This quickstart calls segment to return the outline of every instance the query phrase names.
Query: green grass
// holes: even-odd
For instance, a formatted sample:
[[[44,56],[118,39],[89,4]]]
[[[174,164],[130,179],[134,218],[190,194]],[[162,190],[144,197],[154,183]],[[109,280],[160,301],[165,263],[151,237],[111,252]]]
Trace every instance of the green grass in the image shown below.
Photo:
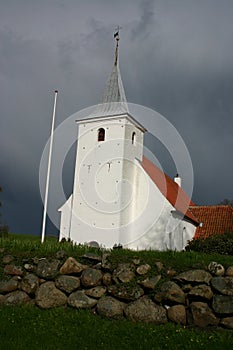
[[[150,349],[207,349],[216,350],[224,348],[224,350],[232,349],[233,339],[233,331],[220,329],[207,331],[194,328],[176,326],[171,323],[160,325],[133,323],[127,320],[120,320],[116,321],[104,319],[86,310],[77,310],[69,308],[60,308],[49,310],[41,310],[36,307],[22,306],[12,307],[0,307],[0,349],[15,350],[28,349],[32,350],[85,349],[135,349]],[[174,269],[178,272],[195,267],[203,268],[213,261],[221,263],[226,267],[233,265],[233,256],[214,255],[192,252],[176,252],[168,251],[164,252],[148,251],[137,252],[126,250],[113,250],[109,259],[114,267],[120,262],[132,262],[132,258],[139,258],[142,263],[149,263],[152,267],[152,274],[155,270],[155,262],[160,260],[164,265],[164,271],[168,268]],[[23,258],[42,257],[53,257],[56,252],[62,249],[69,255],[80,259],[83,254],[90,251],[100,254],[101,250],[92,249],[82,246],[74,246],[69,243],[59,244],[55,238],[47,238],[44,244],[40,244],[40,237],[24,235],[11,235],[6,239],[0,239],[0,248],[4,248],[4,252],[0,255],[8,253],[15,256],[15,263],[19,263]],[[0,275],[3,270],[3,265],[0,257]]]
[[[233,332],[228,330],[214,331],[206,331],[186,328],[169,324],[157,326],[151,324],[133,323],[127,320],[117,321],[104,319],[86,310],[76,310],[65,308],[60,308],[49,310],[41,310],[36,307],[7,307],[1,308],[0,329],[1,349],[13,350],[15,349],[19,350],[23,349],[38,350],[89,349],[135,349],[155,350],[164,349],[204,349],[211,348],[211,350],[225,348],[223,350],[232,349],[233,336]]]
[[[212,261],[216,261],[222,264],[226,267],[233,265],[233,256],[216,254],[208,254],[197,252],[181,252],[167,251],[163,252],[155,251],[133,251],[122,249],[117,250],[107,250],[107,252],[111,254],[110,260],[114,268],[119,262],[132,262],[132,258],[140,258],[141,262],[147,263],[153,266],[155,262],[159,261],[163,263],[165,267],[174,269],[178,272],[194,267],[205,268]],[[39,257],[50,257],[60,250],[65,250],[67,254],[76,258],[79,258],[87,252],[94,252],[98,254],[102,254],[102,250],[79,245],[75,246],[67,242],[63,243],[59,243],[56,238],[51,237],[47,237],[45,242],[41,245],[40,236],[12,234],[11,233],[7,239],[0,239],[0,248],[4,248],[6,252],[13,255],[19,259],[24,258]]]
[[[53,237],[47,237],[44,243],[41,245],[41,240],[39,236],[27,235],[13,234],[9,234],[8,238],[0,238],[0,248],[4,248],[8,253],[20,257],[20,256],[31,257],[49,257],[51,256],[61,249],[66,251],[68,254],[78,256],[83,255],[87,250],[91,250],[86,247],[82,246],[75,246],[68,242],[63,243],[59,243],[57,239]],[[92,251],[94,250],[92,247]]]

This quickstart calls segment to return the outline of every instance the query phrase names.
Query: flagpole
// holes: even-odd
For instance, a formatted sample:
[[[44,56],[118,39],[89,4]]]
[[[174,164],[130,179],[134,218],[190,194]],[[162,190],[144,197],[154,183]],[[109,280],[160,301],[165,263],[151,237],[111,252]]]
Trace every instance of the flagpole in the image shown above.
[[[54,105],[53,109],[52,122],[50,140],[49,154],[48,161],[47,175],[46,182],[45,194],[44,203],[43,220],[42,224],[41,241],[42,244],[44,242],[45,238],[46,217],[47,212],[48,196],[49,184],[50,176],[51,162],[53,143],[54,127],[55,123],[55,119],[56,105],[58,92],[59,91],[55,90],[54,95]]]

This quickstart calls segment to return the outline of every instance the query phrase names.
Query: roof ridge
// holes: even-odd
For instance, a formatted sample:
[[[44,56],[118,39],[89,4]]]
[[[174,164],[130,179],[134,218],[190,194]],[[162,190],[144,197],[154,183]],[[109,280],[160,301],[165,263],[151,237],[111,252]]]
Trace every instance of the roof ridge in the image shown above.
[[[217,205],[213,205],[209,204],[211,205],[190,205],[191,208],[197,208],[195,207],[202,208],[217,208],[215,207],[222,208],[231,208],[233,211],[233,207],[230,205],[220,205],[222,204]]]

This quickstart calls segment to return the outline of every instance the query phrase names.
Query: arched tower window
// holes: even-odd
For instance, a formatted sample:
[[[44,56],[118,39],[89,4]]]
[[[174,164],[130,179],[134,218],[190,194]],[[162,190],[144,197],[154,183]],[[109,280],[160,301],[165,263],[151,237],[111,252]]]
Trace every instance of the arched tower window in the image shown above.
[[[132,144],[136,145],[135,144],[136,140],[136,134],[134,131],[132,134]]]
[[[98,130],[98,142],[106,140],[105,139],[105,129],[101,128]]]

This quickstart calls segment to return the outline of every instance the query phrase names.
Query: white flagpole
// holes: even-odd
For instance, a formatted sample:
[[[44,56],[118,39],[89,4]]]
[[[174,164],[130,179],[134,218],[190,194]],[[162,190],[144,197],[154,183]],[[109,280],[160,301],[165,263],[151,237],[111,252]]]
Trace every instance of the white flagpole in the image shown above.
[[[55,120],[56,104],[58,92],[59,91],[55,90],[54,99],[54,103],[52,121],[51,131],[50,140],[49,155],[48,160],[48,164],[47,175],[45,193],[44,205],[43,218],[42,228],[41,237],[41,243],[43,243],[45,239],[45,235],[46,219],[47,210],[48,198],[49,183],[50,177],[51,160],[52,154],[53,141],[54,129]]]

